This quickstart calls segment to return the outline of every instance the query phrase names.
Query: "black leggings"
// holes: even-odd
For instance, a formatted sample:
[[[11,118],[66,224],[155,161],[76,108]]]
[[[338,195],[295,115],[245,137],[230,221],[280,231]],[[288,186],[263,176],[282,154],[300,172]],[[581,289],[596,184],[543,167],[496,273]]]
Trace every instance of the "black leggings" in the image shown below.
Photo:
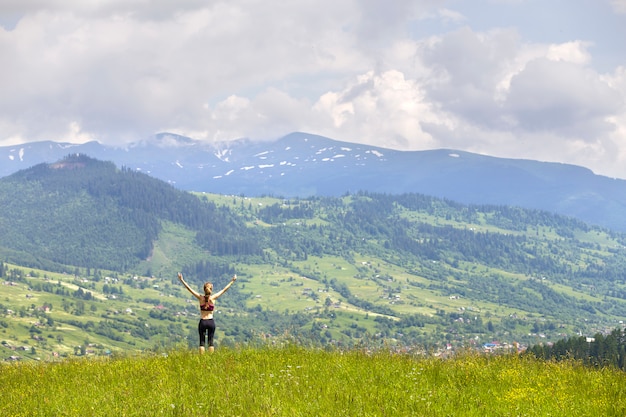
[[[208,335],[208,346],[214,346],[213,339],[216,327],[213,319],[201,319],[198,326],[199,338],[200,346],[205,346],[205,339]]]

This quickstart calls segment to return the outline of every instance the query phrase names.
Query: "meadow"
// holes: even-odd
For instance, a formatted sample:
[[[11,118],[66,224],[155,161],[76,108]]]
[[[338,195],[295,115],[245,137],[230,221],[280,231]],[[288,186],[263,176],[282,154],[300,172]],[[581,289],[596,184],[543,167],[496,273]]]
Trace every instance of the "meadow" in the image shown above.
[[[289,345],[281,347],[240,347],[219,349],[213,354],[199,355],[196,351],[180,347],[166,352],[101,358],[70,359],[57,362],[27,362],[0,365],[0,415],[7,416],[345,416],[624,416],[626,412],[626,373],[610,368],[598,369],[585,367],[575,362],[544,362],[515,355],[485,355],[469,353],[447,358],[394,353],[384,350],[372,352],[356,349],[347,351],[314,349]]]

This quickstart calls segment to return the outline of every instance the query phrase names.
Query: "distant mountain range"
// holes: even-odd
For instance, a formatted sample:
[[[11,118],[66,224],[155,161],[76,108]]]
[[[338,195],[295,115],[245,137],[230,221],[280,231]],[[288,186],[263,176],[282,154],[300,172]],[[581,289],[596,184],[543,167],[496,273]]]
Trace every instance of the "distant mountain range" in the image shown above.
[[[77,153],[142,172],[167,182],[182,190],[249,196],[269,195],[287,197],[333,196],[363,191],[392,194],[417,193],[444,198],[467,204],[505,205],[542,210],[575,217],[586,222],[618,231],[626,231],[626,181],[598,175],[587,169],[573,165],[491,157],[456,150],[400,151],[365,145],[338,141],[305,133],[293,133],[271,142],[256,142],[244,140],[215,144],[208,144],[175,134],[162,133],[151,138],[121,147],[108,146],[95,142],[72,144],[48,141],[0,147],[0,176],[5,176],[43,162],[54,162],[70,154]]]

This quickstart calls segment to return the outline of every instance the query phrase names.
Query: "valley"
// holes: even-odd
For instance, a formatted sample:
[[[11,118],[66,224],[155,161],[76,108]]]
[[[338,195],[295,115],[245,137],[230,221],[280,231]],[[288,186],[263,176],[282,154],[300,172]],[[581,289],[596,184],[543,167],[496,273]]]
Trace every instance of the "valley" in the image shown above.
[[[626,315],[625,284],[618,267],[626,259],[620,235],[547,213],[491,206],[471,207],[420,196],[353,195],[335,199],[306,199],[258,198],[197,193],[197,199],[241,220],[247,226],[223,237],[240,242],[256,239],[263,251],[250,254],[214,254],[198,237],[196,230],[165,220],[149,256],[125,272],[67,265],[66,272],[56,272],[4,263],[0,323],[3,356],[45,360],[76,355],[112,355],[123,352],[164,349],[180,345],[195,349],[198,308],[174,276],[179,269],[198,290],[209,276],[217,288],[225,284],[232,271],[239,276],[237,283],[219,303],[217,345],[297,342],[304,345],[346,347],[365,346],[446,353],[460,349],[505,349],[620,328]]]

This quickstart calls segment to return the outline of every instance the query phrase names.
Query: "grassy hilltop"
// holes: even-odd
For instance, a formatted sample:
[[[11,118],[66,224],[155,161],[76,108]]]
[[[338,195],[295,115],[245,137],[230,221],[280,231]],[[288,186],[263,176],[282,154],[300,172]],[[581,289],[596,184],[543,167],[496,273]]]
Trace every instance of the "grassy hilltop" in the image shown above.
[[[445,360],[384,352],[371,353],[355,350],[342,352],[288,347],[284,348],[247,348],[218,350],[215,354],[202,356],[187,350],[174,350],[165,355],[145,355],[103,360],[72,360],[59,363],[35,363],[2,366],[0,377],[3,392],[0,398],[0,414],[4,416],[155,416],[315,416],[498,416],[623,416],[626,411],[626,373],[610,369],[596,370],[583,367],[572,362],[546,363],[511,355],[493,356],[464,355]]]

